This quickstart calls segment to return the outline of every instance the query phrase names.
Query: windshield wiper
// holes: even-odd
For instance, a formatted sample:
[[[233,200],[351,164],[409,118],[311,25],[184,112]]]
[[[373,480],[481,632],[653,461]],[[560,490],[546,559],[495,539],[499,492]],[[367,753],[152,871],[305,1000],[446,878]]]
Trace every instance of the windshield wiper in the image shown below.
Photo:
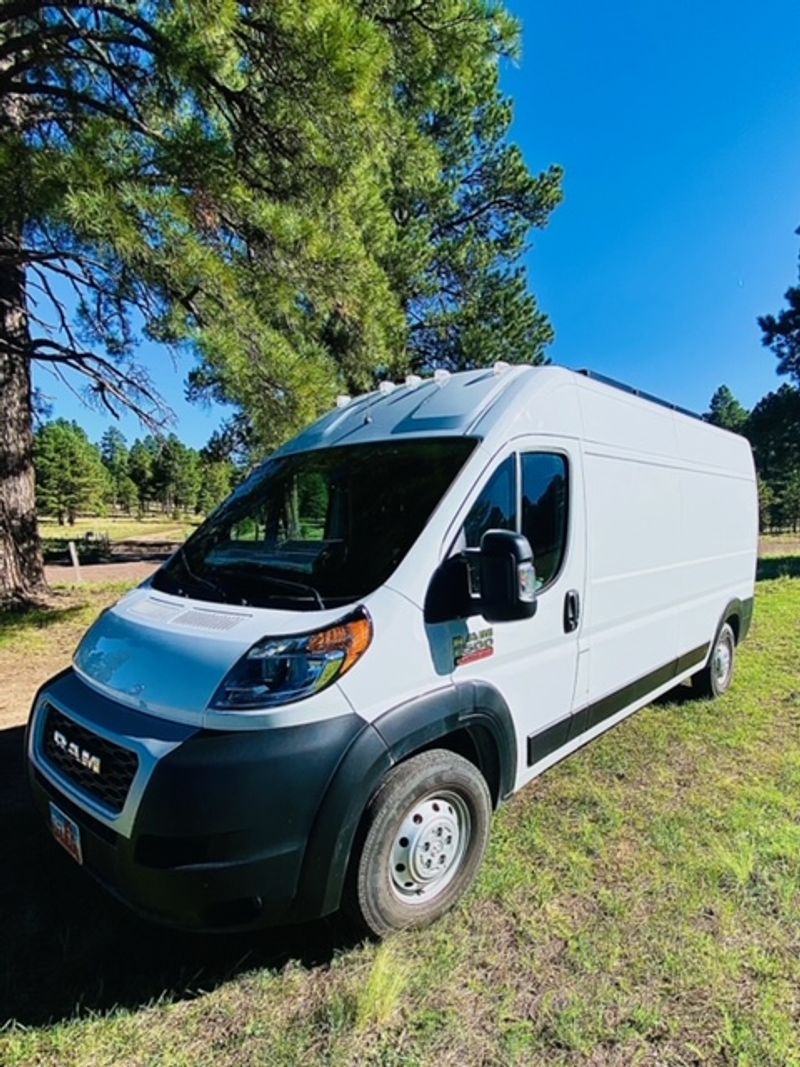
[[[281,578],[269,574],[265,576],[269,582],[283,586],[286,588],[293,588],[308,592],[314,598],[321,610],[325,610],[326,605],[321,595],[317,589],[309,584]]]
[[[189,563],[188,558],[183,545],[179,547],[179,554],[184,568],[190,579],[196,583],[203,585],[215,592],[221,597],[223,602],[230,602],[228,597],[224,589],[216,583],[206,578],[197,575],[192,569]]]
[[[252,559],[248,559],[246,564],[258,568],[260,572],[259,577],[275,585],[291,589],[301,590],[311,595],[321,610],[325,610],[326,605],[321,595],[317,589],[309,584],[292,580],[281,578],[269,573],[263,573],[263,569],[264,565]],[[227,565],[227,567],[220,567],[219,570],[227,570],[235,572],[240,571],[239,567]]]

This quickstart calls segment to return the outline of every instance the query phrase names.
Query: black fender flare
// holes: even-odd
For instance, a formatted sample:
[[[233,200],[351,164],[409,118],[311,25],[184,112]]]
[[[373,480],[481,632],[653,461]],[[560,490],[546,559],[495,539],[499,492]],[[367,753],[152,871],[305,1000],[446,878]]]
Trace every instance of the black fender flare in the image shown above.
[[[366,806],[387,773],[395,764],[455,732],[466,730],[474,744],[482,772],[496,776],[496,804],[501,802],[513,792],[517,766],[516,736],[510,711],[500,693],[491,685],[473,680],[442,687],[389,709],[356,735],[341,759],[325,791],[307,841],[294,908],[296,918],[327,915],[339,909],[351,855]]]
[[[744,601],[738,598],[734,598],[729,601],[721,615],[710,649],[709,656],[715,646],[721,630],[726,621],[733,617],[737,619],[736,645],[739,645],[746,638],[751,624],[754,604],[754,600],[751,596]]]

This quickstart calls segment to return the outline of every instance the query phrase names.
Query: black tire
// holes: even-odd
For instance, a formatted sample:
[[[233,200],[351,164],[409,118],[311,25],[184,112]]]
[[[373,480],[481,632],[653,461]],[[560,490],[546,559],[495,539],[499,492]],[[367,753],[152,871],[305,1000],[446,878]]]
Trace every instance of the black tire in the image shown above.
[[[700,698],[713,699],[722,695],[730,688],[733,678],[735,662],[736,644],[735,636],[731,624],[725,623],[719,631],[706,666],[692,678],[692,690]]]
[[[395,931],[429,925],[456,903],[471,885],[482,861],[489,835],[493,803],[485,780],[475,765],[448,750],[436,749],[412,757],[390,771],[366,808],[364,840],[353,864],[347,911],[379,938]]]

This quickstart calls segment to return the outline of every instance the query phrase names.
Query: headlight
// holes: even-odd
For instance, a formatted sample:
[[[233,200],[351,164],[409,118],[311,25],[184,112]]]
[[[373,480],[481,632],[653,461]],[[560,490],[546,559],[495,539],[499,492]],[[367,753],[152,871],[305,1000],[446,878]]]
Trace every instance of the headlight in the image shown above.
[[[366,650],[372,640],[372,622],[363,606],[334,625],[306,634],[262,639],[247,652],[230,671],[214,695],[210,706],[219,710],[245,710],[270,707],[298,701],[327,687],[349,670]]]

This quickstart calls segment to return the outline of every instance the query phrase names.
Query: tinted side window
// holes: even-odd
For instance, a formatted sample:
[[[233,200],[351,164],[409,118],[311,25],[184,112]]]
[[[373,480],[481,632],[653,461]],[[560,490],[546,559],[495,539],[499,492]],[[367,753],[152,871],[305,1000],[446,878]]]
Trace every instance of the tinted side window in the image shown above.
[[[515,464],[513,456],[509,456],[495,471],[473,505],[464,524],[465,547],[478,549],[483,534],[490,529],[516,529],[516,507]]]
[[[522,474],[522,522],[521,531],[528,539],[533,547],[538,587],[548,584],[559,570],[566,546],[568,510],[568,470],[566,458],[560,454],[540,453],[528,453],[521,456]]]

